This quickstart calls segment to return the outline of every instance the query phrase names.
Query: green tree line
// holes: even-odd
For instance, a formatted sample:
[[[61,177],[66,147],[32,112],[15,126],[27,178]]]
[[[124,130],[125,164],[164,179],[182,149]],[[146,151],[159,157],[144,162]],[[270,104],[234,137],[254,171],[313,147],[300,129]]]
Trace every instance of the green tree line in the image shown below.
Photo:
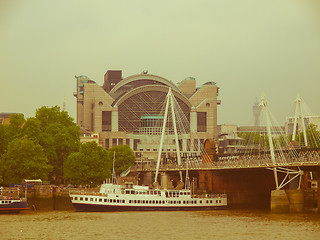
[[[111,177],[113,157],[113,152],[116,152],[115,157],[115,169],[118,174],[133,164],[135,159],[132,150],[126,145],[114,147],[107,150],[101,147],[94,141],[80,144],[80,130],[71,117],[57,106],[53,107],[42,107],[36,110],[35,117],[31,117],[26,120],[22,114],[12,114],[10,117],[10,124],[6,125],[0,125],[0,185],[7,185],[11,183],[20,183],[24,179],[37,179],[48,180],[54,184],[98,185],[107,178]]]
[[[257,132],[249,132],[245,133],[239,133],[238,136],[244,139],[244,145],[258,145],[262,147],[269,147],[269,140],[267,134],[261,134]],[[317,125],[311,123],[307,126],[306,131],[306,136],[308,140],[308,147],[313,148],[319,148],[320,146],[320,133],[317,129]],[[275,146],[276,141],[278,146],[287,146],[288,143],[292,141],[292,134],[288,136],[282,135],[280,135],[272,139],[272,140]],[[295,142],[299,143],[300,146],[305,146],[305,141],[303,132],[301,132],[295,136]]]

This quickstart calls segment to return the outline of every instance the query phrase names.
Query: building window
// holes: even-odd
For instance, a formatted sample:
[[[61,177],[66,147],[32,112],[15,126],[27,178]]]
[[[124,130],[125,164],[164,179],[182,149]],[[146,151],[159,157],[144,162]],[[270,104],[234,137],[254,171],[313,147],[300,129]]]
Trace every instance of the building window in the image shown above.
[[[105,139],[105,149],[108,149],[109,147],[109,139],[107,139],[109,138]]]
[[[111,111],[102,111],[102,131],[111,131]]]
[[[207,113],[205,112],[197,112],[197,132],[206,132],[207,130]]]
[[[91,113],[91,129],[89,130],[94,131],[94,115],[95,114]]]
[[[130,146],[130,139],[126,139],[126,145]]]
[[[112,144],[113,148],[115,146],[117,146],[117,140],[118,139],[114,138],[112,140]]]
[[[118,145],[123,145],[123,140],[124,139],[120,138],[118,140]]]
[[[191,150],[190,143],[191,145],[191,140],[189,139],[187,139],[187,151],[190,151]]]
[[[139,143],[139,139],[134,139],[134,149],[132,150],[137,151],[138,143]]]

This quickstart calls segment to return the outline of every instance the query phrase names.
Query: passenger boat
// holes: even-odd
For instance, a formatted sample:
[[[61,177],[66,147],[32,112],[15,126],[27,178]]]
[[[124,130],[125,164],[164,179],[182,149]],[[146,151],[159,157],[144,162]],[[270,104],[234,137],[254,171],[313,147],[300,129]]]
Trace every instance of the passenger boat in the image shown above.
[[[0,187],[0,213],[15,213],[20,212],[20,211],[29,209],[28,202],[27,204],[26,198],[20,198],[19,195],[19,188],[8,188]]]
[[[174,189],[170,190],[160,189],[151,189],[147,186],[138,186],[131,183],[125,183],[124,185],[120,185],[111,183],[103,183],[100,188],[100,192],[96,193],[87,193],[84,191],[75,190],[70,192],[71,201],[76,211],[84,211],[88,212],[99,211],[99,212],[106,211],[156,211],[161,210],[166,211],[189,210],[201,210],[224,209],[227,207],[227,198],[226,194],[214,194],[192,195],[190,189],[186,189],[178,190]]]

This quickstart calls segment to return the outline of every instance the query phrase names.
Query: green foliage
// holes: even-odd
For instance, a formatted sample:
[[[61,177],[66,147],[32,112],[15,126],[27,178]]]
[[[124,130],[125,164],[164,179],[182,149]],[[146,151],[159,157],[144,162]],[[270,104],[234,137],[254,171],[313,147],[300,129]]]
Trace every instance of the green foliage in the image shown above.
[[[115,170],[117,175],[126,170],[131,166],[133,166],[135,162],[135,157],[131,148],[127,145],[123,145],[119,146],[116,146],[109,149],[108,150],[111,158],[113,159],[113,155],[115,151]]]
[[[50,179],[52,183],[60,184],[63,183],[63,165],[70,153],[78,151],[80,143],[80,134],[79,127],[74,123],[72,118],[65,111],[61,111],[59,107],[57,106],[50,108],[46,107],[42,107],[36,111],[36,117],[29,118],[25,120],[22,114],[12,114],[10,117],[10,125],[0,125],[0,157],[3,161],[8,159],[5,155],[9,153],[9,145],[16,140],[28,139],[41,147],[40,153],[43,154],[51,166]],[[0,180],[6,181],[3,173],[7,174],[11,173],[7,171],[8,167],[4,163],[0,165]],[[16,157],[22,156],[23,157],[26,153],[17,151]],[[24,161],[29,161],[27,157]]]
[[[307,142],[309,147],[314,148],[319,148],[320,146],[320,133],[317,129],[317,125],[310,123],[307,127],[306,132]],[[296,135],[295,139],[301,146],[305,146],[305,141],[303,132],[301,132],[297,135]]]
[[[49,162],[53,167],[53,171],[51,174],[51,181],[55,183],[63,183],[63,165],[66,160],[71,153],[78,151],[80,143],[80,134],[79,127],[74,123],[72,118],[64,111],[60,111],[60,107],[56,106],[51,108],[46,107],[42,107],[36,111],[36,120],[30,119],[33,121],[29,124],[34,127],[27,132],[35,131],[35,135],[39,133],[40,128],[40,133],[38,138],[40,144],[44,149],[49,160]]]
[[[111,178],[111,160],[108,151],[97,145],[97,143],[93,141],[84,143],[80,146],[80,151],[70,154],[65,163],[63,168],[64,172],[64,176],[68,183],[79,185],[89,185],[94,186],[103,182],[107,178]]]
[[[40,178],[43,180],[48,180],[48,175],[52,168],[48,163],[48,161],[43,149],[37,141],[32,140],[27,137],[22,138],[17,138],[10,142],[6,154],[3,155],[1,160],[2,170],[2,179],[4,184],[15,183],[20,183],[24,179],[31,179]]]

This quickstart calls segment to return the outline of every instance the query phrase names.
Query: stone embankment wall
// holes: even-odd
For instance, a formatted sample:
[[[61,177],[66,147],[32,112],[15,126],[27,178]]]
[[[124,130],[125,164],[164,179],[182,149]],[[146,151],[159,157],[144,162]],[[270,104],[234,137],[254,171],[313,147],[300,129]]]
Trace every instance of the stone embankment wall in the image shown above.
[[[29,207],[33,210],[40,211],[63,210],[74,210],[69,196],[69,189],[65,187],[60,187],[52,185],[36,185],[32,187],[27,187],[26,196],[27,194],[27,200]],[[24,191],[19,191],[22,193]]]

